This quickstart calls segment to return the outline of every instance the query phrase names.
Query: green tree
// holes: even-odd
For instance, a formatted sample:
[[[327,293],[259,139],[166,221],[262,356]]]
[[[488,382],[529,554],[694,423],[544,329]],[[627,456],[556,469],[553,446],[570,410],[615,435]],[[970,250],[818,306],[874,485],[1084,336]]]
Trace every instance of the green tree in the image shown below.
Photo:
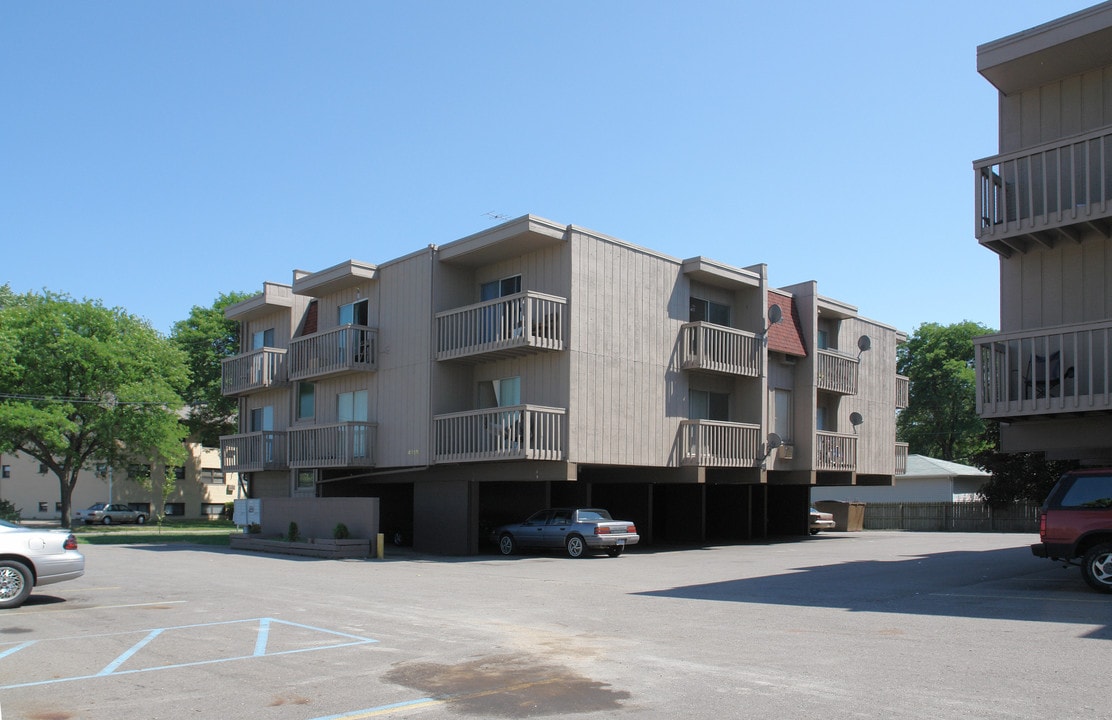
[[[987,421],[987,437],[991,446],[974,455],[973,463],[991,473],[992,477],[980,490],[981,497],[991,505],[999,507],[1018,502],[1033,502],[1040,503],[1045,499],[1053,485],[1064,472],[1078,466],[1077,461],[1049,461],[1042,452],[1004,453],[999,452],[999,422]]]
[[[207,447],[219,447],[219,436],[236,433],[237,427],[236,419],[237,407],[236,398],[223,396],[221,360],[238,354],[240,347],[237,323],[225,318],[224,311],[228,306],[249,298],[249,294],[238,292],[220,294],[209,309],[194,305],[188,318],[173,324],[171,340],[187,355],[192,380],[185,392],[185,398],[190,407],[190,413],[185,421],[192,437]]]
[[[98,301],[77,301],[65,295],[48,292],[22,295],[0,292],[0,426],[0,451],[22,453],[39,461],[59,479],[63,527],[70,527],[71,496],[81,470],[102,462],[118,468],[138,461],[179,465],[184,462],[183,429],[177,416],[182,404],[180,395],[189,382],[184,355],[146,322],[118,308],[108,309]]]
[[[991,333],[991,329],[978,323],[966,321],[950,325],[927,323],[920,325],[906,343],[899,347],[897,353],[897,371],[909,378],[909,405],[900,412],[897,423],[899,437],[909,444],[909,452],[951,461],[968,462],[979,452],[989,445],[984,421],[976,414],[975,399],[974,337]]]

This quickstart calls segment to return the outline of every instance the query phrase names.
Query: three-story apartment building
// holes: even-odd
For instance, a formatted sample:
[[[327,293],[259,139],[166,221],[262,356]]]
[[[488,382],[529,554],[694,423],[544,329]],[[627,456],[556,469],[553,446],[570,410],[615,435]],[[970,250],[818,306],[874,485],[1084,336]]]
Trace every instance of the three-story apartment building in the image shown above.
[[[1044,451],[1049,458],[1107,463],[1112,457],[1112,121],[1112,3],[1107,2],[977,48],[978,71],[999,91],[999,153],[975,162],[976,236],[981,244],[1000,256],[1000,333],[977,340],[977,403],[980,416],[1000,420],[1003,452]]]
[[[732,540],[806,532],[810,486],[817,484],[889,484],[907,456],[895,439],[895,410],[906,403],[906,379],[895,374],[897,330],[859,316],[854,307],[819,295],[814,282],[770,289],[765,266],[733,267],[701,257],[680,260],[597,233],[527,215],[471,236],[375,265],[350,260],[317,272],[295,271],[292,286],[267,283],[262,294],[227,309],[227,316],[240,322],[243,353],[224,362],[224,392],[239,397],[241,433],[221,439],[224,468],[247,474],[252,496],[375,496],[381,498],[381,528],[410,537],[419,549],[449,553],[476,553],[491,527],[549,505],[597,504],[634,521],[646,542]]]

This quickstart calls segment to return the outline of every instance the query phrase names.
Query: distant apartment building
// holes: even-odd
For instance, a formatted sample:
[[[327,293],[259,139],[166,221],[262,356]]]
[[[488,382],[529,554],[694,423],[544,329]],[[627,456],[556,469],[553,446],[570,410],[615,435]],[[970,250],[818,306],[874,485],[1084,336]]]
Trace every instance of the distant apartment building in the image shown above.
[[[981,417],[1001,421],[1001,445],[1004,452],[1045,451],[1049,458],[1108,463],[1112,458],[1112,125],[1112,3],[1104,3],[977,48],[977,69],[999,92],[999,153],[975,162],[976,235],[980,243],[1000,257],[1000,333],[977,339],[977,406]]]
[[[160,513],[169,517],[192,518],[220,518],[224,513],[224,504],[242,496],[236,475],[222,472],[218,450],[187,442],[188,458],[184,466],[174,470],[173,488],[164,495],[165,468],[146,465],[133,465],[109,469],[105,464],[95,462],[80,471],[72,496],[71,510],[85,508],[97,502],[125,504],[154,518]],[[22,519],[56,520],[61,518],[61,490],[57,476],[36,460],[22,453],[5,453],[0,456],[0,499],[7,500],[19,511]]]
[[[315,272],[294,270],[292,285],[266,282],[260,294],[225,310],[241,326],[242,353],[223,362],[223,393],[239,398],[240,433],[220,439],[223,470],[242,474],[252,496],[379,496],[382,529],[408,537],[420,550],[453,554],[478,553],[490,528],[547,506],[594,505],[635,521],[645,543],[735,541],[781,534],[806,534],[810,487],[819,485],[889,484],[905,463],[908,449],[895,441],[895,415],[907,398],[907,380],[896,374],[896,346],[905,336],[891,327],[860,317],[852,305],[821,296],[815,282],[771,289],[765,266],[733,267],[702,257],[678,259],[585,229],[527,215],[477,234],[377,264],[348,260]]]

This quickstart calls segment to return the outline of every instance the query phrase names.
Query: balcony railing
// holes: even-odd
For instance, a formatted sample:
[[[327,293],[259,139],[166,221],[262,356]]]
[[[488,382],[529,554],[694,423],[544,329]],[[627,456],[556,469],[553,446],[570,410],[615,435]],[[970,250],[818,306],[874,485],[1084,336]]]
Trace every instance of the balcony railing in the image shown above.
[[[758,465],[761,459],[760,451],[761,429],[759,425],[705,420],[689,420],[681,422],[680,435],[681,465],[688,465],[714,467],[750,467]]]
[[[822,471],[852,471],[856,469],[857,447],[857,436],[820,431],[816,435],[816,446],[815,469]]]
[[[377,329],[349,324],[294,339],[290,342],[289,374],[290,380],[299,380],[352,371],[375,371],[377,367]]]
[[[508,296],[436,314],[437,360],[447,360],[481,355],[510,356],[548,350],[564,350],[566,299],[531,291]]]
[[[909,387],[910,385],[908,376],[896,375],[896,408],[900,409],[908,407],[909,401]]]
[[[909,452],[909,444],[898,442],[895,445],[895,475],[901,475],[906,474]]]
[[[282,470],[288,468],[287,447],[287,432],[261,431],[220,437],[221,466],[224,472],[256,472],[270,470]]]
[[[858,373],[859,361],[856,357],[844,355],[835,351],[827,350],[818,350],[817,355],[817,383],[818,389],[846,395],[855,395],[858,390]]]
[[[976,339],[977,383],[977,411],[983,418],[1004,418],[1063,413],[1112,411],[1112,322],[1105,321],[992,335]]]
[[[286,349],[262,348],[222,360],[221,366],[222,374],[222,395],[236,395],[270,388],[287,382]]]
[[[342,422],[289,430],[289,467],[294,468],[361,467],[373,467],[375,462],[376,424],[364,422]]]
[[[435,463],[487,461],[514,459],[543,460],[563,460],[566,456],[564,421],[566,409],[526,405],[518,405],[440,415],[435,417]]]
[[[977,237],[981,243],[1006,256],[1023,245],[1008,244],[1009,239],[1035,238],[1051,244],[1058,234],[1077,239],[1076,225],[1095,222],[1105,223],[1112,214],[1112,130],[1106,128],[1064,141],[988,158],[974,163],[977,182],[976,199]]]
[[[680,351],[682,368],[753,377],[758,377],[761,372],[761,345],[758,336],[753,333],[704,322],[685,323],[681,329],[681,344]]]

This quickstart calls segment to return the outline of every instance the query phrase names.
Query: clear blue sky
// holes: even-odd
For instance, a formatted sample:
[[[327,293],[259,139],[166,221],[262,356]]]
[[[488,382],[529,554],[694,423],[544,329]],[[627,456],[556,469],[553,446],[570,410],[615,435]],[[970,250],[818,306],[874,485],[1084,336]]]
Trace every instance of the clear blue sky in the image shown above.
[[[485,229],[495,223],[486,213],[509,217],[530,213],[585,227],[681,258],[702,255],[737,266],[766,262],[774,286],[817,279],[821,294],[858,306],[862,314],[911,333],[922,322],[999,322],[997,262],[974,238],[972,160],[996,153],[996,92],[975,69],[975,47],[1094,4],[1064,0],[938,0],[930,2],[488,1],[296,2],[281,0],[46,2],[11,0],[0,5],[0,277],[18,292],[47,288],[125,308],[163,331],[226,291],[260,292],[264,281],[291,282],[293,269],[318,270],[350,258],[376,263]]]

